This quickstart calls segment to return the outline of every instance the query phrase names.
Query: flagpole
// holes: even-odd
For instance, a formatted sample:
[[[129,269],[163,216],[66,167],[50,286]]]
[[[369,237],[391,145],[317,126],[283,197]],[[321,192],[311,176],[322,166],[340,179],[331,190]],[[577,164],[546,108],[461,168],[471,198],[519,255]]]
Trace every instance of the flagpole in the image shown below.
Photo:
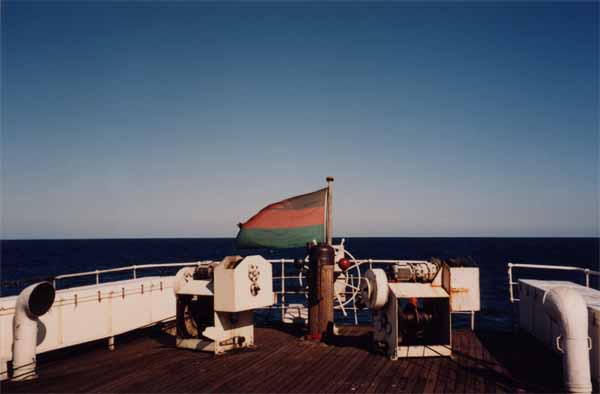
[[[331,246],[332,245],[332,217],[333,205],[332,201],[333,187],[334,177],[326,177],[327,185],[327,206],[326,229],[326,243]]]

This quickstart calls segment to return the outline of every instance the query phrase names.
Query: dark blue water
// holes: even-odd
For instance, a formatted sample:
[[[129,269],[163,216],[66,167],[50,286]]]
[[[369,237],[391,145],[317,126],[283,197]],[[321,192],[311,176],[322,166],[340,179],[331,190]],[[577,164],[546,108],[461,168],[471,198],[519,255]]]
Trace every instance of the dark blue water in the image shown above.
[[[477,321],[480,328],[490,330],[503,330],[511,328],[511,306],[508,301],[507,262],[516,262],[577,266],[596,270],[599,266],[600,239],[596,238],[346,238],[346,248],[357,258],[404,259],[428,259],[432,257],[445,258],[463,256],[470,256],[477,262],[480,268],[482,310]],[[28,279],[42,279],[61,274],[117,267],[136,264],[196,261],[201,260],[220,260],[223,256],[233,254],[261,254],[266,258],[295,258],[304,256],[304,249],[243,251],[236,250],[233,239],[107,239],[103,240],[17,240],[1,241],[0,269],[2,285],[0,289],[2,296],[15,294],[26,285]],[[520,270],[517,277],[525,278],[564,279],[583,283],[583,276],[576,273]],[[58,287],[92,284],[94,277],[59,281]],[[173,274],[177,269],[143,270],[139,275]],[[104,274],[102,281],[130,278],[132,273]],[[297,280],[286,281],[286,289],[300,289]],[[455,324],[464,325],[466,320],[456,315]],[[273,274],[278,275],[279,266],[275,265]],[[361,314],[361,320],[368,319],[368,314]],[[597,288],[597,282],[591,284]]]

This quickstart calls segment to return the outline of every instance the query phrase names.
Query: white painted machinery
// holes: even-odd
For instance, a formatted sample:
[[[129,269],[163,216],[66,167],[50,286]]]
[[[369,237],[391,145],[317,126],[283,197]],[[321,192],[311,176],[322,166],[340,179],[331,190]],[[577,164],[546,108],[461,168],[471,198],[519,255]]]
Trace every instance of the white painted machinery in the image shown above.
[[[271,306],[274,302],[274,296],[272,284],[272,268],[270,263],[261,256],[256,255],[243,258],[239,256],[228,256],[220,262],[197,267],[183,268],[177,273],[174,284],[174,289],[177,299],[177,337],[176,341],[177,347],[211,352],[221,354],[229,350],[254,346],[254,309]]]
[[[375,347],[392,359],[412,357],[450,356],[452,339],[451,312],[476,311],[480,310],[479,295],[479,270],[470,260],[456,260],[444,261],[434,259],[430,261],[400,261],[391,266],[388,272],[377,268],[368,270],[361,282],[361,296],[364,303],[372,310],[374,331],[373,336]]]

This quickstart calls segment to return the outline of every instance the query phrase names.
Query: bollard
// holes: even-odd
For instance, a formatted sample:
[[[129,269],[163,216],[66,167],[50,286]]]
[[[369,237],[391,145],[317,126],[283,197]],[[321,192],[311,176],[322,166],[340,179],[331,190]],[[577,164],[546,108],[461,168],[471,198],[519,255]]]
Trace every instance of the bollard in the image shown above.
[[[309,262],[310,266],[309,277],[309,339],[316,340],[325,340],[332,330],[333,326],[333,302],[334,298],[333,289],[334,261],[334,250],[331,246],[321,243],[310,248],[310,257]]]

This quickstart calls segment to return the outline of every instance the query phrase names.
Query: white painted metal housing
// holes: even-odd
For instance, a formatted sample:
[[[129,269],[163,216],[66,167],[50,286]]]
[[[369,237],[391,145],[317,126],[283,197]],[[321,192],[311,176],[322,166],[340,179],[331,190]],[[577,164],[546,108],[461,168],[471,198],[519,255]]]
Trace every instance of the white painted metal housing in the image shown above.
[[[243,258],[239,256],[230,256],[214,267],[214,310],[224,312],[238,312],[270,306],[274,303],[272,272],[272,265],[260,255],[254,255]]]
[[[480,311],[480,288],[479,267],[449,267],[450,275],[450,296],[451,312],[463,312]]]
[[[175,293],[177,297],[177,333],[176,346],[185,349],[208,351],[220,354],[233,349],[254,346],[254,309],[270,306],[274,303],[272,271],[271,263],[257,255],[244,258],[240,256],[228,256],[219,263],[212,264],[208,271],[203,272],[201,277],[195,275],[194,268],[183,268],[177,273],[175,283]],[[191,324],[190,331],[186,328]]]

